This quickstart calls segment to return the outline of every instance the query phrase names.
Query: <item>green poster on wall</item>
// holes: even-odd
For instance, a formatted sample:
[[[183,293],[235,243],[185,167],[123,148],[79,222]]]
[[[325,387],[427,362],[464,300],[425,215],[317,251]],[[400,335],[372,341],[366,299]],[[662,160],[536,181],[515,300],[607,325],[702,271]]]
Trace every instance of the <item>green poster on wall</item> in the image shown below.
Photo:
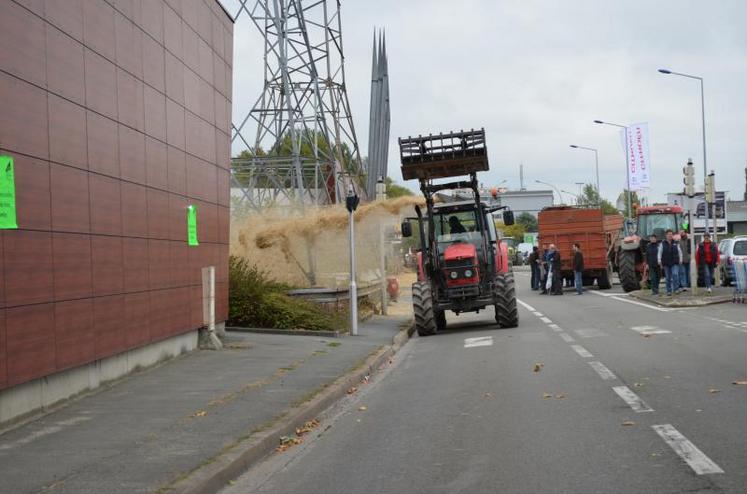
[[[189,205],[187,209],[187,223],[188,245],[191,246],[198,246],[197,225],[197,207],[193,205]]]
[[[14,178],[14,164],[12,156],[0,156],[0,229],[17,229],[15,189]]]

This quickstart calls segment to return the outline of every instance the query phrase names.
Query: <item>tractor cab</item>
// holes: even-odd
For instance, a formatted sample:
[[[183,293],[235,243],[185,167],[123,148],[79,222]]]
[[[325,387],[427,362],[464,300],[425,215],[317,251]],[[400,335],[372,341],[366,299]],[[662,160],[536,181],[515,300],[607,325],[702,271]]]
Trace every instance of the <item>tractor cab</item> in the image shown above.
[[[644,248],[648,241],[650,235],[655,234],[659,240],[666,238],[666,231],[671,230],[676,234],[681,230],[683,216],[681,207],[677,206],[652,206],[638,208],[637,213],[636,233],[640,238],[641,243]]]

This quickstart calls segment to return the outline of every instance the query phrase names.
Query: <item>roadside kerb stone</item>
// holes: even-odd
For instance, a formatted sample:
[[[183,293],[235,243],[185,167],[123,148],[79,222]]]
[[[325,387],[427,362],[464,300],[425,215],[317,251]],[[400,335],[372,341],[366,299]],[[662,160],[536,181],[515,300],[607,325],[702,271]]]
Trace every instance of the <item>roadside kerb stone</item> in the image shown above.
[[[210,460],[203,466],[192,472],[185,477],[158,491],[181,494],[214,494],[226,486],[229,482],[248,470],[252,465],[273,452],[278,445],[280,437],[293,435],[297,427],[316,417],[346,395],[349,388],[358,384],[368,375],[373,375],[408,341],[414,330],[414,325],[411,321],[393,337],[392,344],[381,348],[366,359],[362,366],[340,377],[309,401],[287,411],[279,422],[268,429],[254,434],[222,454]]]
[[[652,295],[649,290],[639,290],[627,293],[634,298],[670,308],[677,308],[698,307],[722,303],[731,302],[733,297],[732,293],[725,293],[724,290],[714,289],[715,291],[709,295],[705,293],[694,296],[690,291],[685,294],[675,295],[669,297]],[[705,291],[701,287],[700,291]]]

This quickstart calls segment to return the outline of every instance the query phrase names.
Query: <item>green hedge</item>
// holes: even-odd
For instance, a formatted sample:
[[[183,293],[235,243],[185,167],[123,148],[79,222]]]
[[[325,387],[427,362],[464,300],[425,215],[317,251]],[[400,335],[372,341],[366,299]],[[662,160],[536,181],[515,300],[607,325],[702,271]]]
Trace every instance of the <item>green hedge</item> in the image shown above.
[[[288,296],[286,293],[291,287],[273,280],[255,265],[250,264],[244,259],[232,256],[229,260],[229,326],[283,329],[332,330],[344,330],[347,326],[345,314],[330,313],[314,303]]]

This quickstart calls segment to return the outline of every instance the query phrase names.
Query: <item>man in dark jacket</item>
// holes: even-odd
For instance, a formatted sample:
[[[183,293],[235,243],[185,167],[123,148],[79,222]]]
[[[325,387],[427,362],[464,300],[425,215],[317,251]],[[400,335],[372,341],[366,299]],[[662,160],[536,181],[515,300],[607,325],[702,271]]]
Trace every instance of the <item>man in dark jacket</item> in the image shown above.
[[[573,259],[574,283],[576,290],[577,295],[582,295],[583,291],[583,276],[584,264],[583,255],[579,243],[573,243],[573,250],[574,254]]]
[[[550,244],[550,257],[549,262],[551,265],[552,278],[551,295],[563,295],[563,289],[561,275],[561,257],[559,252],[554,244]]]
[[[531,290],[538,290],[540,283],[540,269],[539,250],[537,246],[534,246],[532,252],[529,254],[528,261],[530,265],[531,273]]]
[[[649,243],[646,249],[646,258],[649,274],[649,282],[651,289],[653,295],[659,295],[659,289],[661,274],[658,258],[659,243],[656,235],[652,234],[649,238]]]
[[[687,231],[683,230],[680,233],[680,248],[683,254],[682,261],[680,268],[679,279],[680,277],[680,287],[684,289],[690,288],[690,273],[691,251],[690,240]]]
[[[545,243],[541,256],[542,275],[541,284],[541,294],[548,294],[547,283],[548,278],[550,275],[551,266],[549,261],[550,259],[550,253]]]
[[[678,277],[679,266],[682,261],[682,254],[679,243],[673,239],[673,231],[669,228],[666,232],[666,240],[660,244],[658,251],[658,263],[663,268],[666,280],[665,283],[667,296],[671,296],[673,291],[680,292]]]
[[[719,251],[716,245],[712,242],[708,233],[704,234],[703,241],[698,247],[696,253],[696,262],[698,266],[703,266],[703,276],[706,288],[709,294],[712,290],[714,269],[719,263]]]

